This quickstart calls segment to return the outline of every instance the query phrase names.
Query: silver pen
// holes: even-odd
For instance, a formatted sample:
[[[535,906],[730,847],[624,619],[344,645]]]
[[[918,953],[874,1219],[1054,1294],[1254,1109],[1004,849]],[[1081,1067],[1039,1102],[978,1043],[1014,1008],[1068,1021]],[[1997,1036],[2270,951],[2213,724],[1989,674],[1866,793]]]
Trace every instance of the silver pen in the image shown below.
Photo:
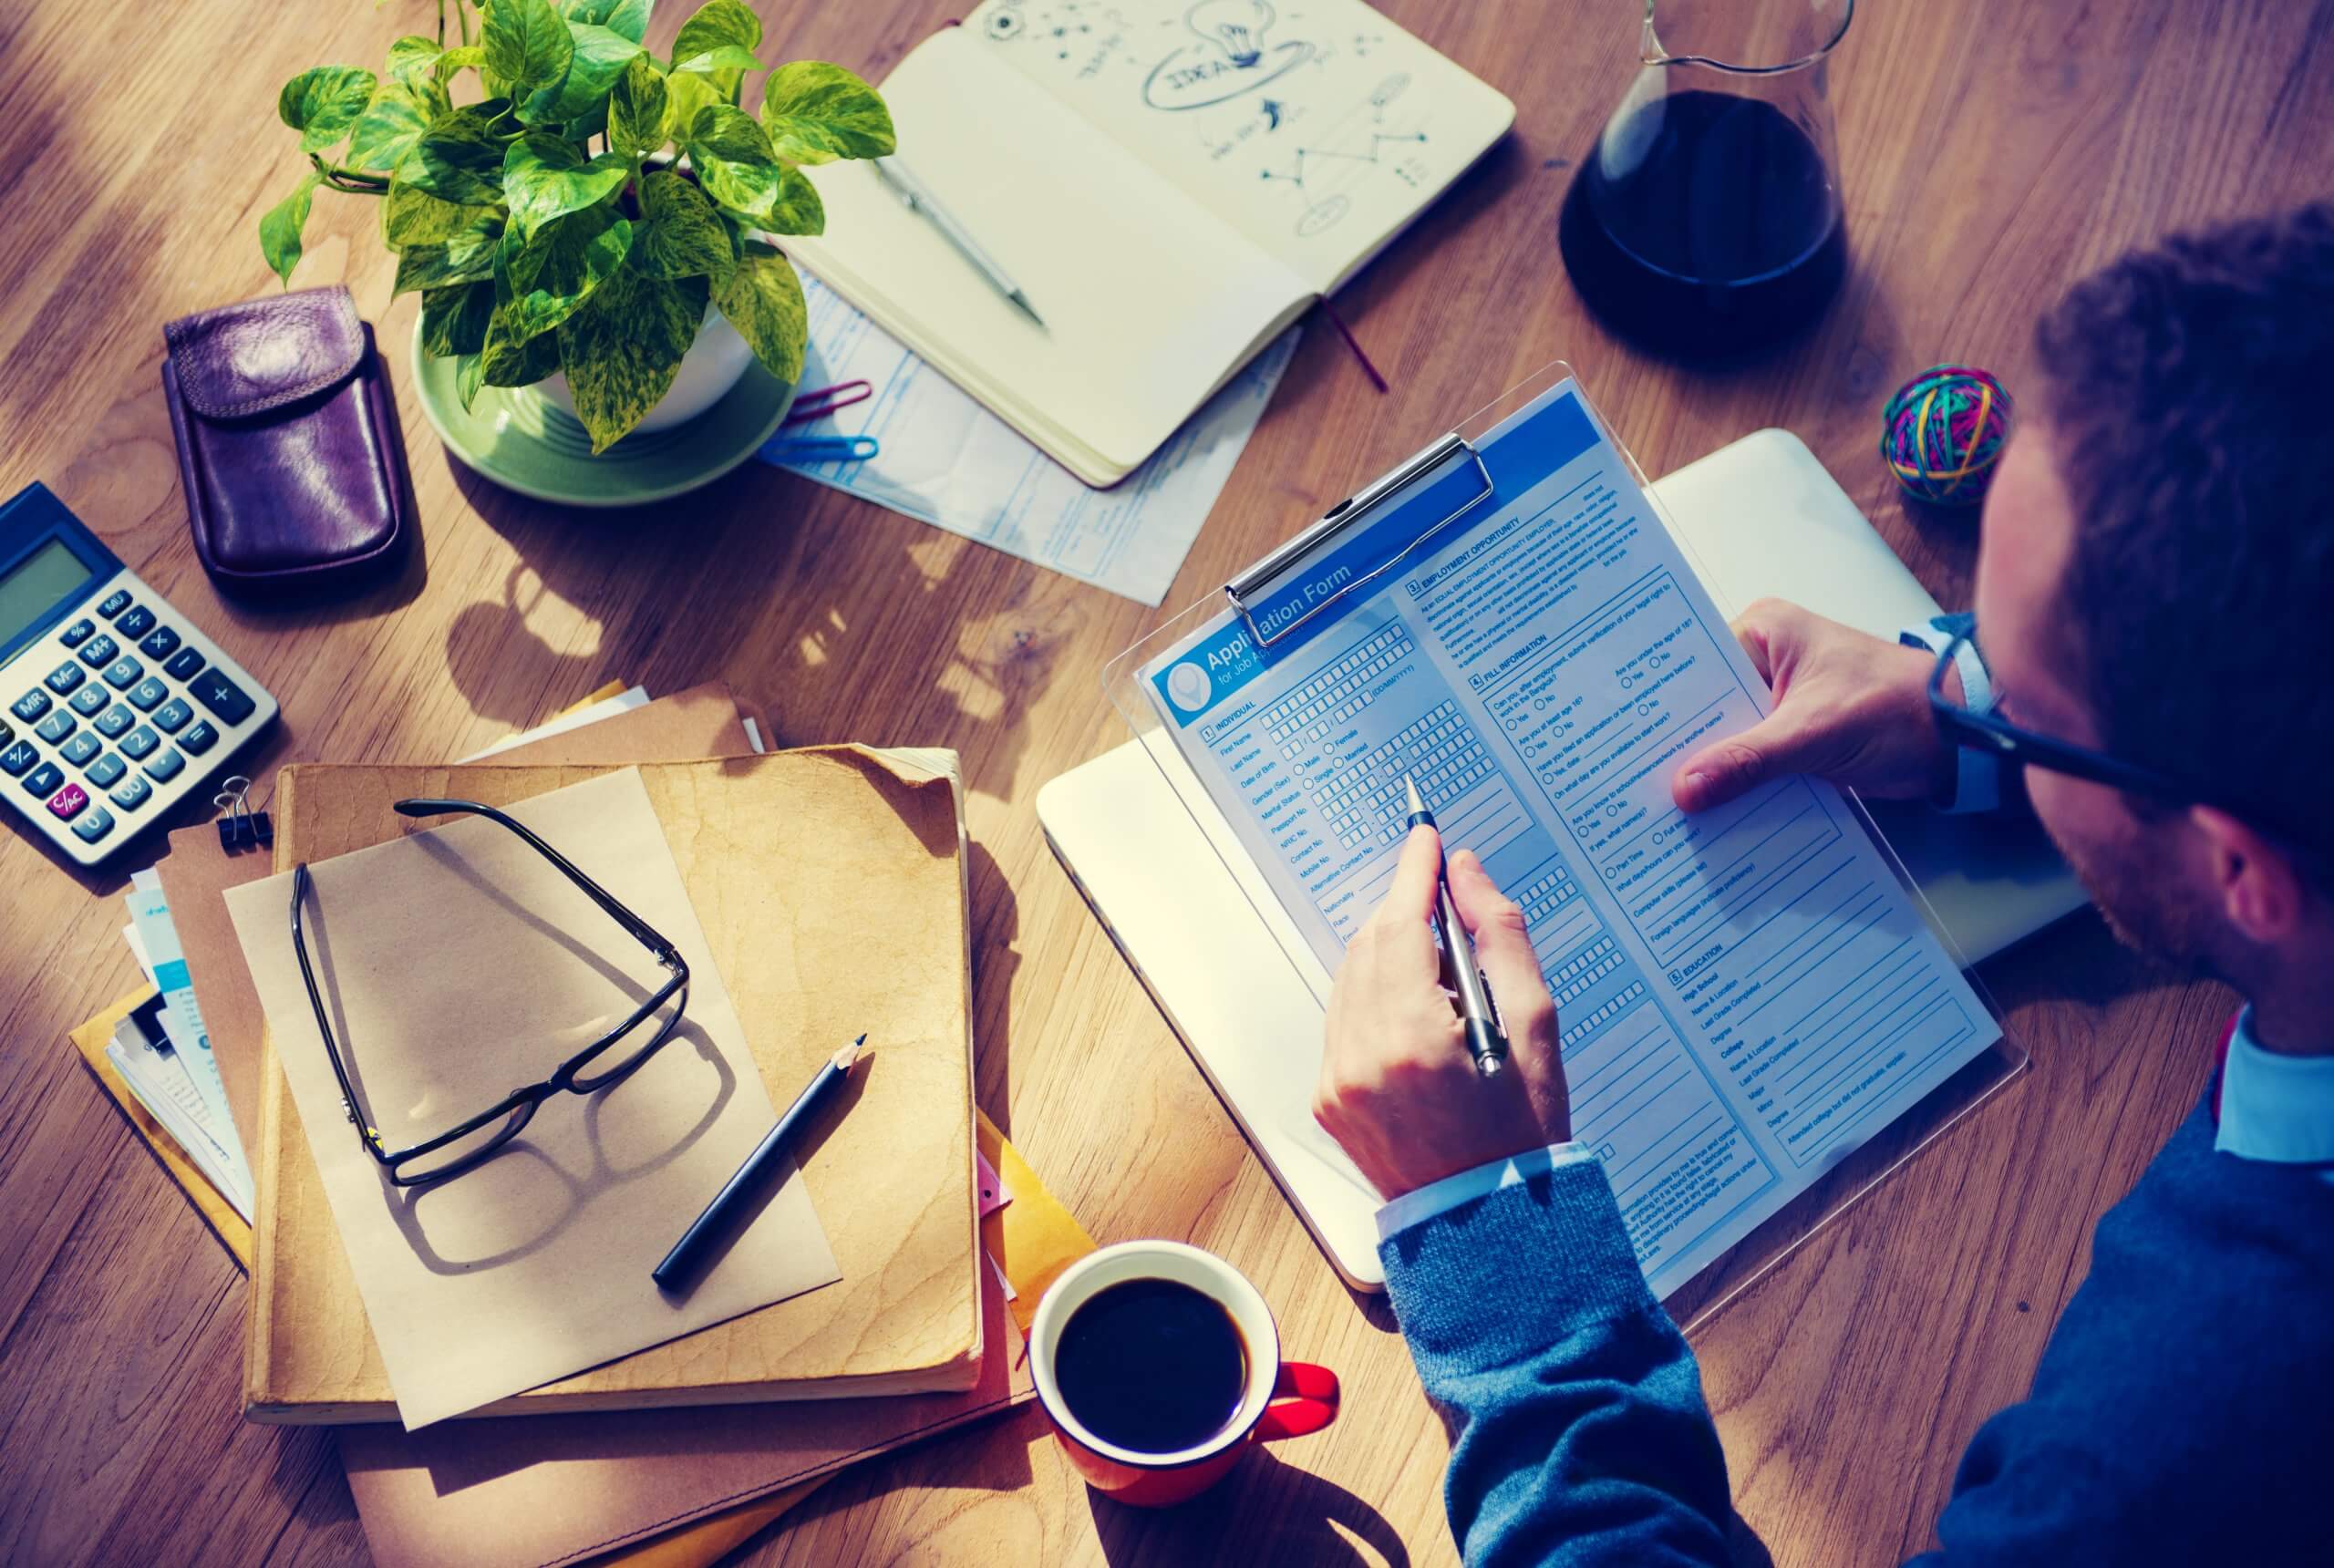
[[[1473,946],[1449,890],[1447,880],[1439,867],[1433,922],[1441,945],[1445,982],[1457,996],[1466,1042],[1480,1076],[1489,1078],[1503,1071],[1510,1047],[1487,981],[1477,965]],[[1409,812],[1406,827],[1437,827],[1436,819],[1425,804],[1411,775],[1404,774]]]
[[[940,235],[978,269],[1006,299],[1042,328],[1046,325],[1018,285],[959,222],[897,159],[886,157],[872,160],[876,174],[897,194],[904,205],[930,222]]]

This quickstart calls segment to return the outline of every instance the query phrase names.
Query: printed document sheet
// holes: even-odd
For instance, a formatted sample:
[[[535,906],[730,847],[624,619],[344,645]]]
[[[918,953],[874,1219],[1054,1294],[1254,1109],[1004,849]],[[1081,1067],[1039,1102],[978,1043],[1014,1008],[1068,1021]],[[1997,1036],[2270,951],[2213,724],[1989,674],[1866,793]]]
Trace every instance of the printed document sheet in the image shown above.
[[[1274,645],[1268,653],[1229,610],[1143,668],[1142,689],[1324,967],[1331,971],[1390,881],[1404,832],[1403,773],[1414,775],[1451,849],[1471,848],[1523,911],[1558,1012],[1575,1136],[1604,1162],[1640,1260],[1658,1295],[1673,1290],[1998,1037],[1998,1029],[1840,795],[1819,780],[1780,779],[1724,807],[1689,818],[1671,804],[1668,778],[1693,750],[1756,722],[1767,691],[1627,466],[1568,380],[1542,396],[1478,444],[1495,492],[1410,555],[1400,550],[1482,488],[1472,461],[1453,461],[1379,518],[1264,589],[1252,606]]]
[[[1133,473],[1109,490],[1091,489],[821,284],[805,276],[811,337],[801,385],[814,388],[864,378],[873,395],[830,418],[782,431],[762,449],[765,460],[935,526],[1149,605],[1162,603],[1295,352],[1301,327],[1291,326],[1247,364]],[[790,455],[790,443],[802,436],[865,435],[878,438],[880,452],[866,459],[806,459]]]

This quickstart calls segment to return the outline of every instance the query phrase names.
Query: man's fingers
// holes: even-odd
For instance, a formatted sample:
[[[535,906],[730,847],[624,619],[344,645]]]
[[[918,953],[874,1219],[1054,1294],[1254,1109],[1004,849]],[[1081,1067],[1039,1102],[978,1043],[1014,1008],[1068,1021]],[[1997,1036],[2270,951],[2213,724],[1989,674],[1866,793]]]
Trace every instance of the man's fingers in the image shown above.
[[[1764,597],[1752,603],[1731,623],[1730,627],[1757,668],[1762,679],[1773,685],[1775,651],[1772,641],[1785,632],[1790,616],[1804,613],[1784,601]]]
[[[1811,754],[1816,738],[1795,715],[1780,708],[1746,731],[1704,748],[1681,764],[1671,780],[1673,799],[1681,811],[1700,812],[1736,798],[1769,779],[1789,773],[1810,771]]]
[[[1385,896],[1349,951],[1348,963],[1363,956],[1373,987],[1385,985],[1399,994],[1418,985],[1433,985],[1438,965],[1435,946],[1429,924],[1441,872],[1441,845],[1436,831],[1422,825],[1410,830]]]
[[[1553,1007],[1522,909],[1503,896],[1472,851],[1462,851],[1452,858],[1448,875],[1453,901],[1472,938],[1478,964],[1489,984],[1513,1045],[1537,1022],[1537,1015]]]
[[[1410,830],[1393,879],[1377,913],[1377,918],[1402,920],[1416,925],[1430,921],[1441,871],[1441,844],[1437,830],[1422,824]]]

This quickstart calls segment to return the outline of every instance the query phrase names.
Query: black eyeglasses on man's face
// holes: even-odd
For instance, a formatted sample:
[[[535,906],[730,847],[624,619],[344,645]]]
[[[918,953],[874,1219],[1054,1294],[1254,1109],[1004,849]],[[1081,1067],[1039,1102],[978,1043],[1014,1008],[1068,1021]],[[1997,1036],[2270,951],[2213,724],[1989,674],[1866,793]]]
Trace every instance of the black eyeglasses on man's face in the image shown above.
[[[2157,769],[2122,760],[2094,748],[2027,729],[1992,712],[1977,713],[1946,694],[1946,681],[1963,645],[1973,642],[1973,632],[1957,634],[1939,655],[1927,685],[1928,705],[1942,737],[1952,744],[1997,757],[2006,763],[2039,768],[2152,799],[2171,806],[2208,805],[2226,811],[2290,846],[2302,847],[2307,841],[2283,834],[2272,819],[2236,800],[2199,790],[2196,787]]]
[[[295,953],[319,1030],[342,1095],[344,1109],[356,1127],[363,1145],[394,1185],[412,1187],[441,1181],[473,1169],[508,1147],[543,1100],[560,1093],[592,1094],[624,1080],[672,1038],[686,1014],[689,984],[688,965],[673,944],[525,826],[490,806],[460,799],[418,799],[397,801],[394,809],[403,816],[422,817],[459,812],[481,816],[512,832],[548,861],[656,956],[669,974],[663,985],[620,1023],[566,1060],[546,1079],[519,1090],[444,1132],[405,1149],[391,1151],[385,1144],[351,1078],[331,1026],[305,942],[303,913],[313,885],[306,864],[296,867],[289,913]]]

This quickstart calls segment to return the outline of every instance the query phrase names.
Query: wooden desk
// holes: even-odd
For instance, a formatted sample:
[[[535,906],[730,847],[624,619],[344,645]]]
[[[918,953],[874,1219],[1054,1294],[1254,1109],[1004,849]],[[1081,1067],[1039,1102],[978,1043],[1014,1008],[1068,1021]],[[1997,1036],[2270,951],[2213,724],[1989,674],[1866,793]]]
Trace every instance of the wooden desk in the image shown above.
[[[1179,1235],[1227,1254],[1275,1302],[1289,1352],[1338,1366],[1349,1394],[1341,1425],[1251,1462],[1203,1505],[1158,1518],[1090,1501],[1028,1416],[849,1471],[745,1552],[751,1563],[1444,1563],[1452,1557],[1439,1498],[1446,1445],[1386,1313],[1341,1289],[1044,847],[1030,804],[1039,783],[1121,738],[1095,679],[1099,664],[1157,622],[1154,613],[761,467],[648,515],[573,516],[500,492],[451,463],[419,417],[405,371],[414,302],[395,301],[368,201],[319,192],[301,283],[347,282],[396,366],[426,541],[426,573],[356,603],[283,615],[220,603],[190,550],[158,379],[165,318],[272,288],[253,231],[300,168],[273,103],[285,77],[325,60],[372,65],[429,7],[27,0],[0,27],[0,494],[43,478],[129,561],[272,685],[286,722],[253,773],[289,760],[440,758],[535,721],[612,676],[669,690],[720,676],[771,716],[780,739],[954,745],[973,789],[981,1100],[1100,1238]],[[1389,0],[1389,12],[1516,99],[1516,134],[1339,301],[1395,390],[1375,395],[1327,331],[1309,336],[1174,590],[1183,604],[1431,431],[1553,356],[1571,358],[1647,469],[1658,473],[1770,423],[1802,434],[1943,601],[1964,595],[1974,541],[1964,523],[1907,514],[1874,457],[1878,404],[1896,379],[1936,360],[1966,359],[2030,385],[2029,320],[2060,284],[2160,231],[2319,192],[2334,163],[2334,65],[2322,6],[2117,0],[2084,10],[1947,0],[1865,10],[1833,73],[1855,273],[1821,329],[1769,363],[1720,375],[1685,375],[1618,347],[1582,316],[1553,247],[1557,204],[1633,59],[1633,5]],[[1986,1414],[2022,1391],[2053,1319],[2084,1271],[2088,1232],[2194,1101],[2228,995],[2154,977],[2084,917],[1990,967],[1987,976],[2036,1069],[1719,1317],[1699,1343],[1741,1511],[1783,1563],[1893,1562],[1927,1543],[1961,1447]],[[359,1563],[366,1552],[328,1437],[237,1419],[243,1281],[72,1057],[64,1031],[130,984],[118,879],[83,881],[9,834],[0,847],[0,1559],[36,1562]],[[880,77],[910,41],[961,6],[943,0],[761,0],[773,58],[834,57]],[[666,44],[686,7],[668,0],[651,42]]]

